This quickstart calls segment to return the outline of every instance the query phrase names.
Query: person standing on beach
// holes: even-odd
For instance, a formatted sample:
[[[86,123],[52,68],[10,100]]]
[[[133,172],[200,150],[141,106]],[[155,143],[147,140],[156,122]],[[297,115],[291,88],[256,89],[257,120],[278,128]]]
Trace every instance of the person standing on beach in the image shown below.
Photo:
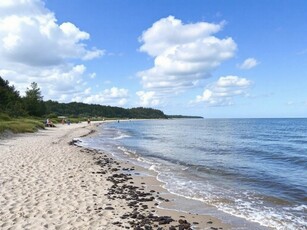
[[[88,123],[90,126],[91,121],[89,117],[87,121]]]

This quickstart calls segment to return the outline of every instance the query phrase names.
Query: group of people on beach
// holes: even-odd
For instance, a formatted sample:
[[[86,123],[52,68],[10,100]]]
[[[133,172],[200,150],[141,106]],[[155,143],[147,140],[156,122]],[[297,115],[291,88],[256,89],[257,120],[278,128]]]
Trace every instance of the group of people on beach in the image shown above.
[[[45,127],[55,127],[54,123],[50,120],[52,119],[47,118],[45,122]],[[68,120],[64,119],[63,118],[61,122],[63,126],[65,124],[70,125],[70,123],[71,123],[69,119]]]
[[[48,118],[47,119],[45,123],[45,126],[48,127],[55,127],[55,126],[52,121]]]
[[[65,123],[69,125],[71,124],[69,123],[71,123],[69,119],[68,120],[64,119],[63,118],[61,122],[63,126]]]
[[[55,127],[54,123],[48,118],[47,118],[45,122],[45,127]],[[63,118],[61,122],[63,126],[65,124],[70,125],[71,123],[69,119],[67,120]],[[91,122],[91,119],[89,118],[88,117],[87,122],[90,126]]]

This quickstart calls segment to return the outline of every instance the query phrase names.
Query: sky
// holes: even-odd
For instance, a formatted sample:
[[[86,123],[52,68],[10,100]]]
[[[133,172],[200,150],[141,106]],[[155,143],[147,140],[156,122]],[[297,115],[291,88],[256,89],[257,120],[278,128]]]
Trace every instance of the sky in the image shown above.
[[[130,108],[139,106],[160,109],[166,114],[197,115],[207,118],[234,118],[307,117],[307,1],[303,0],[246,0],[90,0],[0,0],[0,76],[11,83],[23,95],[32,82],[38,83],[45,100],[54,100],[67,103],[73,101]]]

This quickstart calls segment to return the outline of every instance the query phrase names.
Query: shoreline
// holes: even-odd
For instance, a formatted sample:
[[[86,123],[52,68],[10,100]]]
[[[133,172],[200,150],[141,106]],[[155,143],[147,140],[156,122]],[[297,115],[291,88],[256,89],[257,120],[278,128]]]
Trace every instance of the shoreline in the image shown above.
[[[155,206],[155,212],[161,215],[167,215],[176,216],[178,221],[183,216],[190,222],[193,229],[253,229],[257,230],[272,229],[272,228],[263,226],[256,222],[252,222],[243,218],[229,214],[219,210],[214,206],[205,203],[199,200],[173,193],[166,188],[166,184],[158,178],[159,172],[151,169],[135,161],[135,156],[121,156],[115,155],[111,152],[107,153],[103,150],[98,150],[122,163],[134,169],[128,172],[132,173],[133,182],[138,181],[138,186],[142,187],[142,181],[148,191],[155,190],[165,198],[159,200],[159,204]],[[90,148],[92,147],[80,145],[83,148]],[[168,200],[166,203],[164,199]],[[192,225],[194,221],[196,224]]]
[[[1,187],[0,204],[2,208],[0,212],[0,229],[7,229],[138,229],[229,229],[233,227],[210,215],[200,215],[160,208],[156,207],[172,203],[171,197],[154,175],[147,175],[146,170],[127,162],[120,161],[105,153],[73,145],[72,140],[78,137],[86,136],[95,132],[96,126],[100,122],[93,122],[91,126],[86,124],[59,125],[55,128],[50,128],[31,134],[20,134],[1,141],[0,159]]]

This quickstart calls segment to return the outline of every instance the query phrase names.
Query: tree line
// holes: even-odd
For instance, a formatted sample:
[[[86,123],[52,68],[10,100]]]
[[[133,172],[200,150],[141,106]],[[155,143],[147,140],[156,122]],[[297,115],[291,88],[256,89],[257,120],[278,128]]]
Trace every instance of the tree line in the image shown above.
[[[78,102],[64,103],[60,103],[52,100],[44,101],[40,89],[34,81],[27,89],[24,97],[21,97],[19,92],[15,88],[14,86],[9,84],[9,81],[5,80],[0,76],[0,113],[5,113],[12,117],[34,116],[35,117],[56,116],[79,117],[90,117],[113,118],[131,118],[146,119],[167,118],[167,116],[160,110],[149,108],[144,108],[142,107],[127,109],[119,107],[109,106],[94,104],[87,104]]]

